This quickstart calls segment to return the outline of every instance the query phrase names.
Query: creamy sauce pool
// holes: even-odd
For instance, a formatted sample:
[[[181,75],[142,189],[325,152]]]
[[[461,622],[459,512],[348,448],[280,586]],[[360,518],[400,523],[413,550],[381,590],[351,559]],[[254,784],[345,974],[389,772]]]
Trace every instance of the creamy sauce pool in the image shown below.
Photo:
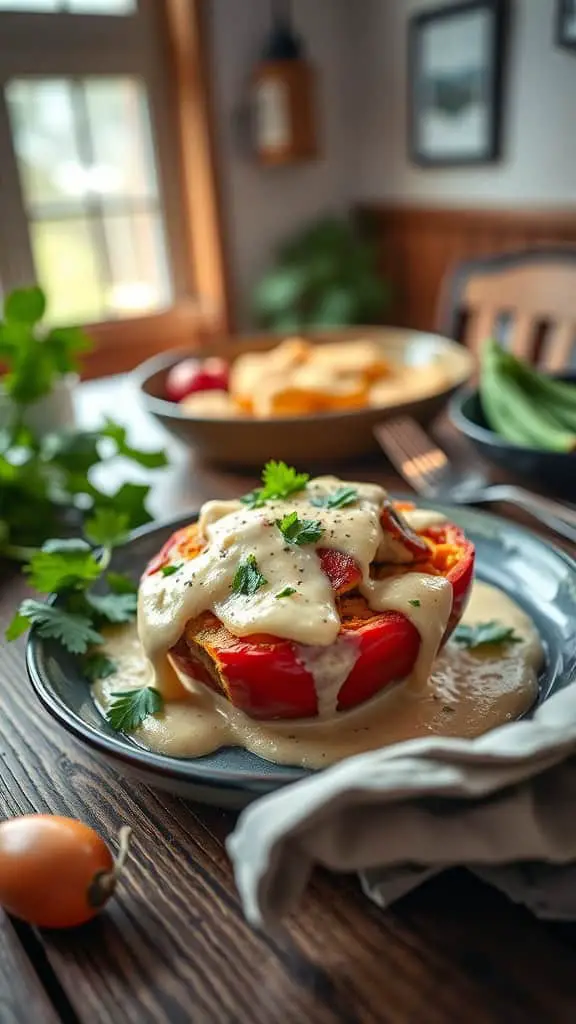
[[[462,621],[471,624],[494,619],[512,628],[523,639],[520,643],[468,650],[449,642],[437,659],[428,682],[416,685],[412,679],[395,686],[357,709],[322,720],[256,722],[199,683],[193,691],[183,686],[171,665],[160,680],[165,701],[164,712],[148,718],[132,737],[144,747],[175,757],[192,757],[208,754],[224,746],[241,746],[272,762],[316,768],[323,767],[351,755],[415,737],[431,735],[473,737],[520,716],[533,704],[537,691],[537,672],[542,660],[542,648],[533,623],[517,605],[500,590],[477,581]],[[134,626],[113,628],[106,632],[106,653],[118,664],[117,673],[94,685],[93,696],[103,712],[109,705],[114,691],[138,688],[150,682],[149,665]]]

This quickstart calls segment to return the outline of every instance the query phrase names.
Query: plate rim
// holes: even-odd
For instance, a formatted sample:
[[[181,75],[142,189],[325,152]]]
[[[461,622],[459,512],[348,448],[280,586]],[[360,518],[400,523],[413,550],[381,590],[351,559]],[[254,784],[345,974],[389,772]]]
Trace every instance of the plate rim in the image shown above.
[[[101,755],[123,762],[131,768],[150,772],[163,778],[193,785],[202,785],[210,788],[250,792],[267,792],[270,788],[270,770],[261,772],[251,769],[243,769],[241,773],[235,773],[233,769],[203,764],[201,758],[174,758],[132,743],[125,735],[110,736],[81,719],[56,693],[50,682],[45,680],[41,665],[42,653],[46,641],[32,628],[27,639],[25,654],[26,669],[34,694],[48,713],[79,742],[83,743]],[[542,546],[560,560],[576,578],[576,558],[527,528],[503,517],[482,511],[473,507],[435,501],[403,492],[396,492],[391,495],[395,500],[417,499],[421,507],[436,507],[456,511],[462,510],[471,511],[496,528],[505,528]],[[151,523],[132,531],[126,545],[159,531],[171,528],[175,529],[198,516],[198,511],[194,510]],[[306,777],[306,770],[298,766],[278,765],[263,760],[263,764],[282,769],[282,779],[276,785],[285,785]],[[47,603],[54,603],[57,595],[50,595]]]

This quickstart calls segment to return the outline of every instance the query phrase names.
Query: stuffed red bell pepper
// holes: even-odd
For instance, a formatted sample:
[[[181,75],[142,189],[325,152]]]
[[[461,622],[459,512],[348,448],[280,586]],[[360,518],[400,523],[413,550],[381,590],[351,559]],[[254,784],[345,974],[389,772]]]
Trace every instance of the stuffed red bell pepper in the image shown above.
[[[314,717],[319,711],[317,688],[310,660],[302,655],[302,646],[291,640],[259,632],[243,637],[234,635],[210,610],[190,620],[170,654],[179,670],[213,689],[254,719]],[[351,554],[319,545],[316,550],[322,571],[330,581],[340,622],[338,640],[354,645],[355,659],[337,694],[336,710],[347,711],[376,695],[388,685],[406,679],[414,668],[422,642],[419,631],[407,615],[400,611],[374,612],[358,588],[363,574]],[[370,574],[376,581],[414,572],[445,577],[452,586],[452,605],[443,641],[447,639],[463,613],[473,581],[474,548],[458,527],[446,520],[414,532],[404,520],[401,513],[414,507],[384,500],[380,518],[382,530],[396,543],[394,561],[374,561]],[[168,570],[200,555],[207,545],[196,522],[174,534],[147,568],[146,575]]]

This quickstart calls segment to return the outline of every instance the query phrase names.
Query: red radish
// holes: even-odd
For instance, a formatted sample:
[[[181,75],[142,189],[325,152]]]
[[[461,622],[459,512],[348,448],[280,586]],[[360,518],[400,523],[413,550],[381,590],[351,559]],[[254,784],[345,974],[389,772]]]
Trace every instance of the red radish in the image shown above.
[[[204,360],[189,358],[175,365],[168,374],[166,384],[166,396],[170,401],[179,402],[194,392],[212,390],[227,390],[229,375],[228,366],[225,361],[217,357],[210,357]]]

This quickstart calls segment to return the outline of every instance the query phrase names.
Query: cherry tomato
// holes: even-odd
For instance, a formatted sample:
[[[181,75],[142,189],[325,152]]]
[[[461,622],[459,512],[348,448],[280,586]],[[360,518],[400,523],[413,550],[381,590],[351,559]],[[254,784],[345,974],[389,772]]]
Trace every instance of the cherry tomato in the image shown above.
[[[228,390],[229,374],[228,366],[225,361],[217,357],[210,357],[202,361],[192,358],[184,360],[173,367],[168,374],[166,382],[166,395],[169,401],[179,402],[194,392],[212,390]]]
[[[62,928],[77,926],[93,918],[112,895],[127,853],[130,829],[122,829],[120,835],[120,852],[116,860],[103,840],[92,828],[74,819],[50,815],[32,814],[7,820],[0,824],[0,905],[9,913],[39,927]]]

